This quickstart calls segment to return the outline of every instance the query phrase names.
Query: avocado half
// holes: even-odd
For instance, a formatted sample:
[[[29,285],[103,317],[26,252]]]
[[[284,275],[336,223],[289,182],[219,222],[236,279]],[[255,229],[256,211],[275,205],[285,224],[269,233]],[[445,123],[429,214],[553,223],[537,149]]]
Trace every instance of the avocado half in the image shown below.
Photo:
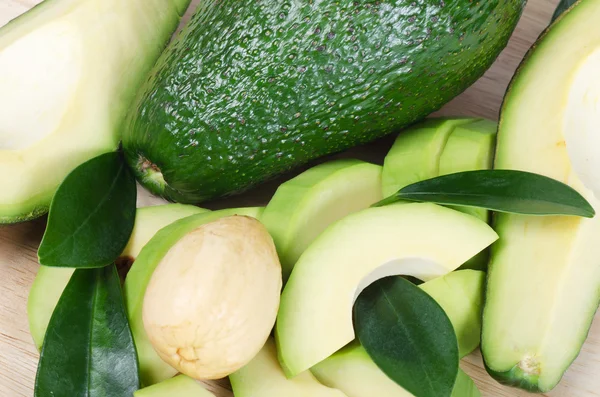
[[[600,216],[591,219],[574,217],[540,217],[497,213],[494,224],[501,239],[492,248],[483,320],[482,351],[488,372],[500,382],[535,392],[547,392],[555,387],[578,354],[586,338],[600,298]],[[581,193],[599,213],[600,209],[599,193],[600,173],[598,150],[600,141],[600,122],[597,105],[600,98],[600,32],[596,27],[600,17],[600,3],[596,0],[581,0],[554,23],[532,48],[511,83],[502,108],[495,165],[499,169],[513,169],[539,173],[566,183]]]
[[[483,74],[505,46],[521,14],[525,0],[469,0],[421,1],[391,0],[360,2],[353,0],[301,2],[274,0],[225,0],[218,2],[203,2],[184,31],[169,46],[158,62],[134,107],[124,130],[123,145],[129,162],[142,184],[152,192],[177,202],[194,203],[238,193],[317,158],[374,140],[420,120],[462,92]]]
[[[175,29],[190,0],[47,0],[0,29],[0,170],[0,224],[24,221],[37,217],[47,212],[51,200],[58,186],[71,170],[92,157],[117,149],[123,121],[137,91]]]
[[[41,350],[46,330],[53,312],[63,291],[75,270],[70,268],[60,268],[40,266],[29,293],[27,310],[30,332],[38,350]],[[129,241],[120,258],[119,262],[126,264],[134,263],[142,248],[153,236],[159,230],[176,220],[208,211],[194,206],[177,204],[169,204],[137,209],[135,224]]]

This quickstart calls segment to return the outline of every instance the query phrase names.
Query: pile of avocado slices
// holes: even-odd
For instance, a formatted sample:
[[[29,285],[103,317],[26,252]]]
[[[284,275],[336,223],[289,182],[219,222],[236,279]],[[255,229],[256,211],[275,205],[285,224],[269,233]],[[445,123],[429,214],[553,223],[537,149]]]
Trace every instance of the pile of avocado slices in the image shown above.
[[[390,274],[408,274],[428,280],[419,287],[434,298],[446,312],[455,329],[461,358],[479,346],[485,272],[473,270],[452,271],[494,242],[496,235],[478,214],[467,214],[432,204],[407,203],[378,208],[370,207],[382,198],[387,187],[381,183],[385,178],[402,179],[400,174],[409,175],[425,158],[416,155],[404,167],[390,166],[398,153],[410,151],[411,145],[407,137],[414,136],[425,146],[438,146],[436,164],[447,158],[446,149],[466,139],[474,150],[471,161],[463,159],[464,169],[489,167],[489,154],[494,148],[494,123],[479,119],[437,119],[415,126],[405,135],[399,137],[383,166],[356,160],[336,160],[316,166],[282,184],[265,208],[245,208],[210,211],[189,205],[169,204],[138,209],[134,229],[122,256],[124,262],[133,263],[124,281],[125,303],[139,359],[142,383],[147,386],[135,396],[159,396],[162,390],[192,395],[202,386],[183,375],[174,377],[178,372],[162,360],[154,350],[146,334],[142,320],[142,304],[146,287],[160,259],[174,243],[191,230],[222,217],[240,215],[257,218],[264,223],[275,241],[287,284],[284,290],[275,334],[278,346],[270,339],[256,358],[230,377],[235,396],[298,396],[309,395],[364,396],[375,381],[382,390],[393,390],[396,396],[410,395],[378,369],[359,344],[336,351],[354,338],[346,339],[344,327],[352,327],[352,321],[331,326],[340,317],[351,312],[352,300],[366,284]],[[48,267],[40,269],[30,293],[28,311],[31,331],[37,346],[41,348],[50,317],[74,270]],[[320,321],[332,334],[335,345],[317,344],[312,337],[314,323]],[[330,306],[316,291],[330,291],[335,284],[339,294],[352,298],[346,304]],[[455,390],[474,387],[466,375],[460,374]],[[442,249],[428,250],[438,238],[447,241]],[[346,271],[341,279],[339,263],[356,270],[354,276]],[[393,263],[378,272],[383,258],[398,258]],[[313,306],[308,317],[296,315],[303,306]],[[410,248],[418,240],[425,251],[417,252]],[[429,258],[415,267],[414,256]],[[437,164],[431,171],[438,175],[442,170]],[[361,377],[355,376],[355,371],[365,368]],[[462,230],[461,235],[454,232],[455,226]],[[423,244],[424,239],[430,239],[432,244]],[[349,251],[343,247],[356,247]]]
[[[558,17],[528,54],[507,91],[498,125],[488,120],[467,118],[433,119],[414,125],[477,80],[504,47],[524,7],[525,0],[379,2],[365,5],[356,2],[204,1],[184,31],[167,44],[190,0],[141,0],[48,0],[0,30],[0,179],[0,224],[31,220],[46,213],[57,187],[71,170],[92,157],[119,149],[142,185],[155,194],[179,203],[139,209],[133,233],[122,255],[124,263],[133,263],[124,281],[125,304],[139,359],[142,385],[135,397],[211,395],[202,385],[165,364],[151,346],[142,324],[141,305],[146,287],[161,256],[186,232],[225,216],[242,215],[260,219],[272,236],[281,260],[285,284],[273,337],[252,361],[229,377],[236,396],[328,396],[369,397],[373,395],[406,396],[412,395],[388,378],[355,340],[351,312],[355,298],[371,282],[390,275],[410,275],[425,282],[419,286],[443,308],[455,329],[461,358],[480,344],[487,371],[501,383],[540,393],[553,389],[581,350],[600,300],[599,220],[567,216],[532,216],[422,203],[402,203],[374,208],[376,202],[415,182],[457,172],[495,168],[527,171],[551,177],[575,189],[595,208],[600,208],[597,101],[599,97],[600,34],[589,27],[600,19],[600,2],[581,0]],[[318,158],[376,139],[410,125],[397,139],[381,166],[357,160],[341,160],[320,164],[281,185],[267,206],[210,211],[190,205],[239,193]],[[41,267],[27,302],[30,328],[37,347],[41,347],[53,311],[74,270]],[[479,393],[467,375],[459,371],[453,396],[475,396]]]

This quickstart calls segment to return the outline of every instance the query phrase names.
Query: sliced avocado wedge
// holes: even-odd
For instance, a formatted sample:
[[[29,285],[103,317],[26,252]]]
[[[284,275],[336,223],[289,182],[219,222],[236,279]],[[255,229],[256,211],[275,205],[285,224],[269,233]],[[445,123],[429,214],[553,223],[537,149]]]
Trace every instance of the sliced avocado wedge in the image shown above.
[[[466,171],[491,169],[495,144],[496,123],[485,119],[461,118],[438,118],[425,121],[403,132],[399,135],[384,161],[382,177],[383,195],[388,197],[407,185],[442,175]],[[488,250],[482,252],[460,267],[481,270],[485,270],[488,259]],[[465,207],[452,207],[456,210],[467,213],[487,222],[489,221],[489,212],[485,209]]]
[[[72,276],[75,269],[40,266],[29,293],[27,311],[30,331],[37,349],[41,350],[44,337],[50,318],[63,291]],[[135,260],[143,247],[158,230],[179,219],[208,211],[194,206],[178,204],[168,204],[137,209],[135,224],[129,241],[121,256],[120,261],[130,264]]]
[[[282,266],[284,281],[288,278],[296,261],[308,246],[327,226],[349,214],[368,207],[382,199],[381,192],[381,166],[376,165],[357,160],[338,160],[319,165],[282,184],[277,190],[274,196],[267,206],[261,219],[274,239]]]
[[[484,272],[472,270],[459,270],[424,283],[418,286],[436,300],[445,311],[452,323],[458,340],[459,352],[460,357],[464,357],[476,349],[480,345],[480,340],[484,290],[486,276]]]
[[[170,378],[177,373],[175,369],[163,361],[155,351],[148,338],[143,324],[142,313],[144,294],[154,271],[171,246],[191,231],[202,225],[226,216],[237,215],[244,215],[257,218],[262,214],[264,208],[252,207],[250,208],[227,209],[190,216],[179,220],[158,231],[142,249],[132,266],[125,280],[124,289],[125,301],[132,332],[138,353],[140,368],[140,376],[142,385],[149,386]]]
[[[184,375],[179,375],[169,379],[168,379],[159,383],[139,390],[134,393],[134,397],[214,397],[214,394],[205,389],[200,383],[189,377]]]
[[[0,29],[0,167],[3,171],[0,175],[0,224],[29,220],[45,213],[58,186],[71,170],[92,157],[117,149],[123,121],[137,92],[174,31],[190,0],[91,0],[83,1],[61,0],[47,0]]]
[[[353,342],[312,368],[311,371],[320,382],[330,387],[338,389],[345,393],[347,397],[371,397],[375,396],[396,397],[414,397],[411,393],[404,389],[388,377],[372,360],[364,349],[357,342]],[[459,370],[452,397],[479,397],[480,394],[473,382],[463,371]]]
[[[346,397],[344,393],[339,390],[325,386],[318,381],[309,371],[303,372],[291,380],[286,377],[278,362],[275,344],[273,340],[269,339],[263,348],[252,361],[229,377],[235,397]]]
[[[467,118],[449,119],[440,118],[427,120],[400,133],[384,160],[382,176],[382,192],[384,197],[389,197],[403,187],[413,183],[439,176],[439,160],[451,134],[457,126],[469,123],[475,120]]]
[[[467,171],[491,169],[493,165],[494,151],[496,143],[496,134],[498,126],[496,122],[484,119],[475,119],[468,123],[456,126],[449,137],[439,159],[439,167],[438,176]],[[469,207],[452,207],[458,210],[475,216],[483,220],[488,221],[489,217],[489,211],[481,208]]]
[[[492,249],[483,319],[482,352],[489,373],[503,383],[536,392],[547,392],[556,386],[569,366],[578,355],[590,328],[600,297],[600,216],[591,219],[572,217],[540,217],[519,215],[497,214],[494,225],[501,239]],[[600,18],[600,1],[582,0],[558,19],[534,46],[517,72],[507,93],[501,114],[495,168],[513,169],[539,173],[566,183],[577,190],[599,211],[600,203],[594,194],[600,171],[597,167],[599,131],[597,103],[600,96],[600,86],[597,72],[600,67],[600,32],[596,26]]]
[[[392,205],[367,209],[348,216],[328,227],[308,248],[299,259],[283,292],[276,328],[276,335],[280,362],[288,377],[292,377],[323,360],[353,340],[355,336],[352,321],[352,308],[355,299],[364,288],[377,279],[391,275],[410,275],[425,281],[444,275],[454,270],[467,260],[484,249],[497,239],[496,233],[485,223],[472,216],[444,207],[426,203],[400,203]]]

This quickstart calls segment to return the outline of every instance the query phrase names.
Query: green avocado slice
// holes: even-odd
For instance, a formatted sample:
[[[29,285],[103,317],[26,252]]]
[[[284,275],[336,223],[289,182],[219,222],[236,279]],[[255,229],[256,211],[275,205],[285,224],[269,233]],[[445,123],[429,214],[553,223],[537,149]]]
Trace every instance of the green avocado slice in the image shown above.
[[[352,320],[352,309],[354,301],[362,289],[377,279],[392,275],[410,275],[425,281],[447,274],[495,241],[498,236],[486,223],[472,216],[437,205],[420,203],[401,203],[382,207],[369,208],[348,216],[328,227],[308,248],[299,259],[283,292],[276,327],[276,337],[280,362],[288,377],[292,377],[310,368],[352,341],[355,337]]]
[[[499,244],[492,248],[483,318],[482,351],[488,372],[500,382],[534,392],[548,392],[558,384],[565,372],[578,355],[587,336],[600,299],[600,216],[591,219],[572,217],[541,217],[507,214],[496,214],[494,226],[500,236]],[[542,174],[565,183],[577,190],[599,211],[598,188],[598,130],[598,100],[600,93],[598,73],[600,66],[600,32],[596,27],[600,17],[600,1],[582,0],[558,18],[533,47],[517,72],[508,90],[501,113],[495,167],[499,169],[514,169]]]
[[[92,157],[117,149],[125,117],[139,89],[176,28],[190,0],[90,0],[84,1],[62,0],[48,0],[0,28],[0,167],[3,171],[0,175],[0,224],[24,221],[44,215],[59,184],[74,168]]]
[[[269,339],[263,348],[252,361],[229,377],[233,391],[236,397],[314,397],[347,397],[344,393],[337,389],[324,386],[308,371],[302,373],[292,379],[287,379],[279,364],[274,340]]]
[[[139,390],[134,393],[134,397],[214,397],[214,394],[204,388],[200,383],[189,377],[184,375],[179,375],[156,384]]]
[[[322,362],[313,367],[311,371],[320,382],[330,387],[338,389],[345,393],[347,397],[370,397],[374,396],[397,397],[414,397],[411,393],[404,389],[388,377],[372,360],[362,346],[355,341]],[[453,390],[452,397],[479,397],[480,394],[473,382],[463,371],[459,370],[456,382]]]
[[[382,175],[383,195],[388,197],[407,185],[442,175],[466,171],[490,169],[492,165],[497,126],[495,122],[483,119],[465,118],[434,118],[419,124],[401,133],[385,158]],[[487,249],[473,258],[460,267],[480,270],[485,270],[489,256]],[[489,221],[489,211],[480,208],[458,207],[451,207],[459,211],[467,213],[487,222]]]
[[[284,282],[288,278],[296,261],[308,246],[327,226],[349,214],[368,207],[382,199],[381,192],[381,166],[376,165],[357,160],[338,160],[325,163],[312,168],[281,185],[267,206],[261,219],[274,239],[282,266]]]

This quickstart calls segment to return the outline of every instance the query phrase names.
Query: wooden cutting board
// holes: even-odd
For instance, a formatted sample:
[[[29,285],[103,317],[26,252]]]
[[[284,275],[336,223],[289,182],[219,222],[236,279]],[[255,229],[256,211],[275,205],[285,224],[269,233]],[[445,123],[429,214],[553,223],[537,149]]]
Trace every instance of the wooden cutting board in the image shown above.
[[[38,356],[37,352],[29,334],[26,313],[28,291],[38,268],[36,251],[44,229],[45,218],[31,222],[14,226],[0,227],[0,397],[11,397],[32,396]],[[524,54],[547,24],[558,0],[530,0],[523,17],[508,47],[487,74],[462,95],[446,106],[439,114],[456,115],[471,115],[497,119],[499,106],[508,83]],[[600,396],[600,340],[600,320],[596,320],[582,352],[565,376],[560,385],[552,392],[545,395],[556,397],[583,397]],[[484,396],[525,396],[530,394],[501,386],[488,376],[483,368],[480,353],[475,353],[462,361],[462,367],[473,377]],[[277,186],[273,183],[247,195],[213,205],[208,208],[230,206],[264,204]],[[0,0],[0,26],[41,1],[39,0]],[[349,154],[380,162],[390,145],[390,139],[353,150]],[[140,190],[139,206],[156,204],[162,201]],[[226,382],[209,386],[220,397],[232,397],[226,386]],[[196,5],[199,0],[192,1]]]

